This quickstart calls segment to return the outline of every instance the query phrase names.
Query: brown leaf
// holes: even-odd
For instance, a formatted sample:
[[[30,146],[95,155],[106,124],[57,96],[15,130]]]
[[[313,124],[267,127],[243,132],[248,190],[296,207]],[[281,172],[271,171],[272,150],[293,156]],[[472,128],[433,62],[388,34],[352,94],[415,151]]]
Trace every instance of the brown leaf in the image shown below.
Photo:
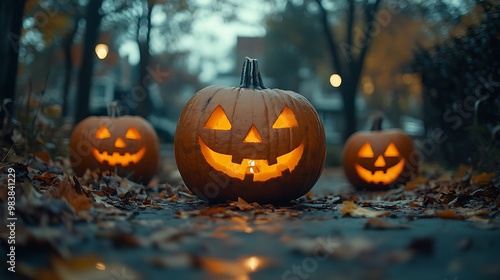
[[[65,198],[67,202],[71,205],[76,212],[90,209],[92,205],[90,199],[86,195],[77,193],[74,186],[70,182],[68,177],[66,175],[65,179],[54,186],[56,188],[55,195],[56,198]]]
[[[414,208],[418,208],[422,206],[421,203],[412,201],[411,201],[407,204],[411,207]]]
[[[472,175],[471,180],[473,185],[489,185],[492,181],[495,176],[495,173],[489,173],[483,172],[483,173],[476,175]]]
[[[252,210],[255,208],[252,202],[252,204],[251,204],[245,201],[243,198],[239,197],[238,196],[238,200],[239,201],[230,203],[231,206],[235,206],[242,211]]]
[[[357,217],[369,217],[367,218],[376,217],[382,217],[387,216],[391,213],[387,212],[383,212],[366,209],[358,206],[352,201],[343,201],[343,206],[341,210],[341,213],[345,216],[350,215],[348,216]]]
[[[34,158],[39,161],[49,166],[52,163],[50,154],[48,152],[44,151],[39,151],[34,154]]]
[[[229,210],[225,207],[211,207],[199,211],[199,215],[204,216],[211,216],[217,214],[225,213]]]
[[[57,183],[56,181],[59,179],[57,174],[45,172],[44,173],[39,175],[37,174],[35,174],[32,179],[40,182],[44,185],[53,185]]]
[[[460,215],[456,214],[456,213],[449,209],[447,210],[441,211],[436,213],[436,215],[438,218],[449,219],[464,219],[464,217]]]
[[[364,228],[367,229],[408,229],[411,227],[410,226],[403,224],[397,224],[386,221],[388,220],[373,218],[371,218],[366,221]]]

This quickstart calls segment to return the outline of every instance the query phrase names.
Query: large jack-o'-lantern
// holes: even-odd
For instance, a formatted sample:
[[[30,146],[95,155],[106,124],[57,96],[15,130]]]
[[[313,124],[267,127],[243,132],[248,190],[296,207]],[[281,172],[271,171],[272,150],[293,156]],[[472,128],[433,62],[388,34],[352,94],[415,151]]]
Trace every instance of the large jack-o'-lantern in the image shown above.
[[[179,120],[174,141],[176,162],[181,175],[187,187],[202,199],[214,202],[218,201],[235,200],[240,197],[248,201],[267,202],[283,202],[300,197],[309,191],[317,180],[323,168],[325,157],[325,138],[323,126],[311,104],[301,95],[291,91],[264,88],[256,60],[247,58],[244,64],[240,87],[211,86],[201,90],[186,105]]]
[[[347,141],[344,148],[343,161],[343,166],[346,176],[353,185],[358,188],[375,190],[386,189],[405,182],[410,178],[412,174],[417,172],[418,166],[418,156],[415,152],[411,138],[399,129],[381,130],[382,117],[378,116],[375,120],[371,132],[358,132],[352,135]]]
[[[146,183],[156,174],[159,164],[159,142],[158,137],[154,129],[147,121],[140,117],[134,116],[108,117],[101,117],[91,116],[81,121],[75,128],[70,139],[70,160],[73,170],[78,176],[82,176],[87,169],[115,172],[117,175],[129,178],[137,182]]]

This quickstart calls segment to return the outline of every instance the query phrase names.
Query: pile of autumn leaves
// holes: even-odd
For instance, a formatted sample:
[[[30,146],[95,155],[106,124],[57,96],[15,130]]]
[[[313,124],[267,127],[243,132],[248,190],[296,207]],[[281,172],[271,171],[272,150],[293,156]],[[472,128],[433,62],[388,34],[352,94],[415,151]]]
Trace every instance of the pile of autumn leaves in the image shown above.
[[[82,220],[93,221],[99,214],[112,209],[123,211],[138,211],[149,208],[161,209],[171,204],[198,201],[196,197],[180,183],[174,186],[164,182],[152,182],[147,186],[140,185],[126,179],[109,174],[89,173],[80,178],[68,174],[65,162],[55,162],[44,156],[30,159],[28,164],[13,163],[0,165],[0,177],[1,185],[0,198],[3,205],[7,200],[7,168],[14,168],[16,172],[16,211],[20,218],[29,224],[36,224],[41,221],[59,222],[63,221]],[[320,204],[343,216],[376,217],[392,216],[397,217],[405,216],[409,218],[418,217],[456,219],[469,219],[489,224],[500,208],[500,176],[494,173],[477,173],[467,166],[462,166],[455,172],[444,172],[439,168],[430,165],[423,168],[420,175],[396,189],[383,192],[357,192],[353,190],[346,194],[332,194],[316,197],[314,191],[289,205],[302,209],[309,206],[314,209]],[[249,207],[253,209],[264,207],[252,202]],[[231,203],[226,205],[208,206],[207,207],[231,207]],[[6,207],[1,207],[2,215],[5,216]],[[274,208],[270,205],[265,205],[267,209]],[[246,205],[243,200],[237,204]]]

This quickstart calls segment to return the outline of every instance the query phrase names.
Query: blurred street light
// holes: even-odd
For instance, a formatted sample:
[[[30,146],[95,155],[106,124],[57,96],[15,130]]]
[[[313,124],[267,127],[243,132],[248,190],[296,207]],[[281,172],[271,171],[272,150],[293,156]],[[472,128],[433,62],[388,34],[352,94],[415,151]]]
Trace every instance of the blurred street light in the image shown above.
[[[95,48],[95,51],[98,58],[101,59],[101,60],[106,58],[109,50],[107,45],[105,44],[97,44]]]
[[[367,76],[364,76],[362,79],[362,86],[363,92],[369,95],[373,94],[373,93],[375,89],[374,85],[372,81],[371,77]]]
[[[330,84],[334,87],[339,87],[341,85],[342,81],[342,79],[340,75],[338,74],[332,74],[330,77]]]

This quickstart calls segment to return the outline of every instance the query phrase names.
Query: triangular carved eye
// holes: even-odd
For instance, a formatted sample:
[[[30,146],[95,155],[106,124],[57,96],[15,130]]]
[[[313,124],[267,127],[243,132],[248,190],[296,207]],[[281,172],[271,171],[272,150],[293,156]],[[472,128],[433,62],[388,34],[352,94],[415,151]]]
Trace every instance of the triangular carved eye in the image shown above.
[[[141,136],[138,130],[133,127],[132,127],[128,129],[125,135],[125,138],[134,140],[138,140],[141,139]]]
[[[397,148],[393,142],[391,142],[388,146],[384,153],[384,156],[387,157],[396,157],[400,156],[400,154]]]
[[[204,127],[207,128],[217,130],[230,130],[232,127],[230,122],[221,106],[218,106],[212,113],[208,120],[207,121]]]
[[[372,158],[374,157],[374,153],[372,148],[370,144],[369,143],[365,143],[360,149],[358,152],[358,157],[361,158]]]
[[[293,127],[298,126],[298,123],[292,110],[287,106],[283,110],[280,114],[275,122],[272,127],[274,129],[285,128],[289,128]]]
[[[111,135],[109,131],[105,126],[101,126],[97,131],[95,137],[95,138],[99,140],[109,138],[111,137]]]
[[[253,124],[251,128],[245,138],[243,142],[252,143],[262,143],[262,139],[257,129]]]

